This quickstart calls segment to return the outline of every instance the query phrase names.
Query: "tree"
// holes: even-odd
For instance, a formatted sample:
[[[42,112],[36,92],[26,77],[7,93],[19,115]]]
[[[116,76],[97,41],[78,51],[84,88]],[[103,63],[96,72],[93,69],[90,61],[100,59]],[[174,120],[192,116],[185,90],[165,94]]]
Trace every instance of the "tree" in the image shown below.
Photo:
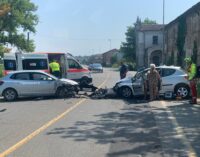
[[[34,33],[36,32],[35,27],[37,25],[38,21],[38,17],[35,13],[36,9],[37,11],[37,6],[29,0],[1,0],[0,5],[0,46],[6,45],[9,44],[16,47],[20,50],[30,52],[30,51],[34,51],[34,41],[32,40],[27,39],[26,35],[30,32]]]
[[[149,18],[145,18],[145,20],[141,23],[146,24],[157,24],[155,20],[150,20]]]
[[[124,52],[124,59],[129,62],[135,62],[136,58],[136,53],[135,55],[136,49],[136,41],[135,26],[129,26],[126,33],[125,32],[126,38],[126,42],[122,42],[122,44],[120,48],[120,50],[123,54]]]
[[[10,5],[8,4],[4,4],[0,5],[0,17],[4,16],[6,14],[10,11]]]
[[[193,42],[193,50],[192,59],[194,63],[197,63],[198,53],[198,48],[196,40]]]

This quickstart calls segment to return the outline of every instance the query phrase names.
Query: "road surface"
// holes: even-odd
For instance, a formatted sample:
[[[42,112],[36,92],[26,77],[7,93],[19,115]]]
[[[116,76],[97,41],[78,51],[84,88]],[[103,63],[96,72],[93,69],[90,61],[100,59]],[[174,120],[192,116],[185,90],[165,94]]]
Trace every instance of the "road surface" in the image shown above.
[[[0,106],[0,157],[8,156],[9,157],[100,157],[159,157],[163,156],[168,157],[195,157],[200,156],[200,105],[191,106],[185,101],[162,101],[147,102],[143,101],[138,98],[126,100],[120,99],[102,99],[94,100],[86,98],[54,99],[52,98],[44,99],[39,98],[37,99],[22,99],[15,102],[5,102],[1,99]],[[109,88],[114,86],[115,82],[119,79],[119,73],[111,69],[106,69],[103,74],[99,73],[93,74],[94,82],[96,86]]]

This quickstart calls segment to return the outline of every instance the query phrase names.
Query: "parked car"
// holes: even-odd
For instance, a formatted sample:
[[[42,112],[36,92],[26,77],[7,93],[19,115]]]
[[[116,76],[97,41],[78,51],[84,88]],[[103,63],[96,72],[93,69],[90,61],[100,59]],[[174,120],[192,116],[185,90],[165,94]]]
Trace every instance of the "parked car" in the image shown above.
[[[70,91],[73,90],[77,92],[79,87],[77,82],[67,79],[59,79],[50,74],[40,71],[29,70],[27,71],[19,71],[11,72],[7,75],[4,77],[0,79],[0,95],[4,97],[4,99],[8,101],[12,101],[18,98],[19,97],[24,97],[45,96],[56,96],[60,97],[64,96],[65,93],[67,88],[69,89],[70,87]]]
[[[174,94],[179,95],[183,98],[187,98],[190,94],[189,81],[187,80],[187,76],[186,72],[179,67],[173,66],[158,66],[160,67],[156,67],[161,77],[161,89],[159,92],[160,95],[165,95],[166,93],[170,93]],[[130,78],[125,78],[117,82],[115,86],[114,85],[114,90],[120,95],[123,97],[128,98],[132,96],[134,96],[143,95],[144,93],[143,82],[142,75],[147,75],[147,74],[150,69],[148,68],[146,69],[145,69],[136,73],[135,76],[134,76]]]
[[[103,68],[101,64],[99,63],[92,63],[94,64],[90,64],[88,67],[88,68],[90,71],[99,72],[103,73]]]

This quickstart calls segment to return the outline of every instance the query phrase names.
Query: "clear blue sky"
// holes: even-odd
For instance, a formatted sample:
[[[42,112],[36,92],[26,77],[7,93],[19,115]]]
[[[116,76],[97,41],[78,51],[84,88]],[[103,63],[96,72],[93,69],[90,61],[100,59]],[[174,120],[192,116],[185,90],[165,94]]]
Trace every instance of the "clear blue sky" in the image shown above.
[[[162,25],[162,4],[163,0],[56,0],[32,0],[38,7],[37,13],[39,17],[40,21],[37,27],[37,32],[35,35],[31,34],[31,38],[35,39],[36,51],[56,51],[69,52],[75,55],[88,55],[105,52],[111,48],[119,48],[122,41],[125,41],[125,34],[127,27],[133,24],[138,16],[143,20],[147,17],[150,19],[155,20]],[[200,1],[198,0],[165,0],[165,23],[168,23]]]

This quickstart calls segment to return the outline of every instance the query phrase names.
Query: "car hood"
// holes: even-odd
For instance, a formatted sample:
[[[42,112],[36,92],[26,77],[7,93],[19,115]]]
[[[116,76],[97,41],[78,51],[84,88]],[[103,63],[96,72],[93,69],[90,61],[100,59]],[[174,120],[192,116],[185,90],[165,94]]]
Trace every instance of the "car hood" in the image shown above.
[[[132,78],[131,77],[127,77],[125,78],[120,80],[116,83],[123,83],[132,82]]]
[[[75,81],[69,79],[65,79],[63,78],[59,80],[61,81],[61,82],[72,85],[77,85],[79,84]]]

